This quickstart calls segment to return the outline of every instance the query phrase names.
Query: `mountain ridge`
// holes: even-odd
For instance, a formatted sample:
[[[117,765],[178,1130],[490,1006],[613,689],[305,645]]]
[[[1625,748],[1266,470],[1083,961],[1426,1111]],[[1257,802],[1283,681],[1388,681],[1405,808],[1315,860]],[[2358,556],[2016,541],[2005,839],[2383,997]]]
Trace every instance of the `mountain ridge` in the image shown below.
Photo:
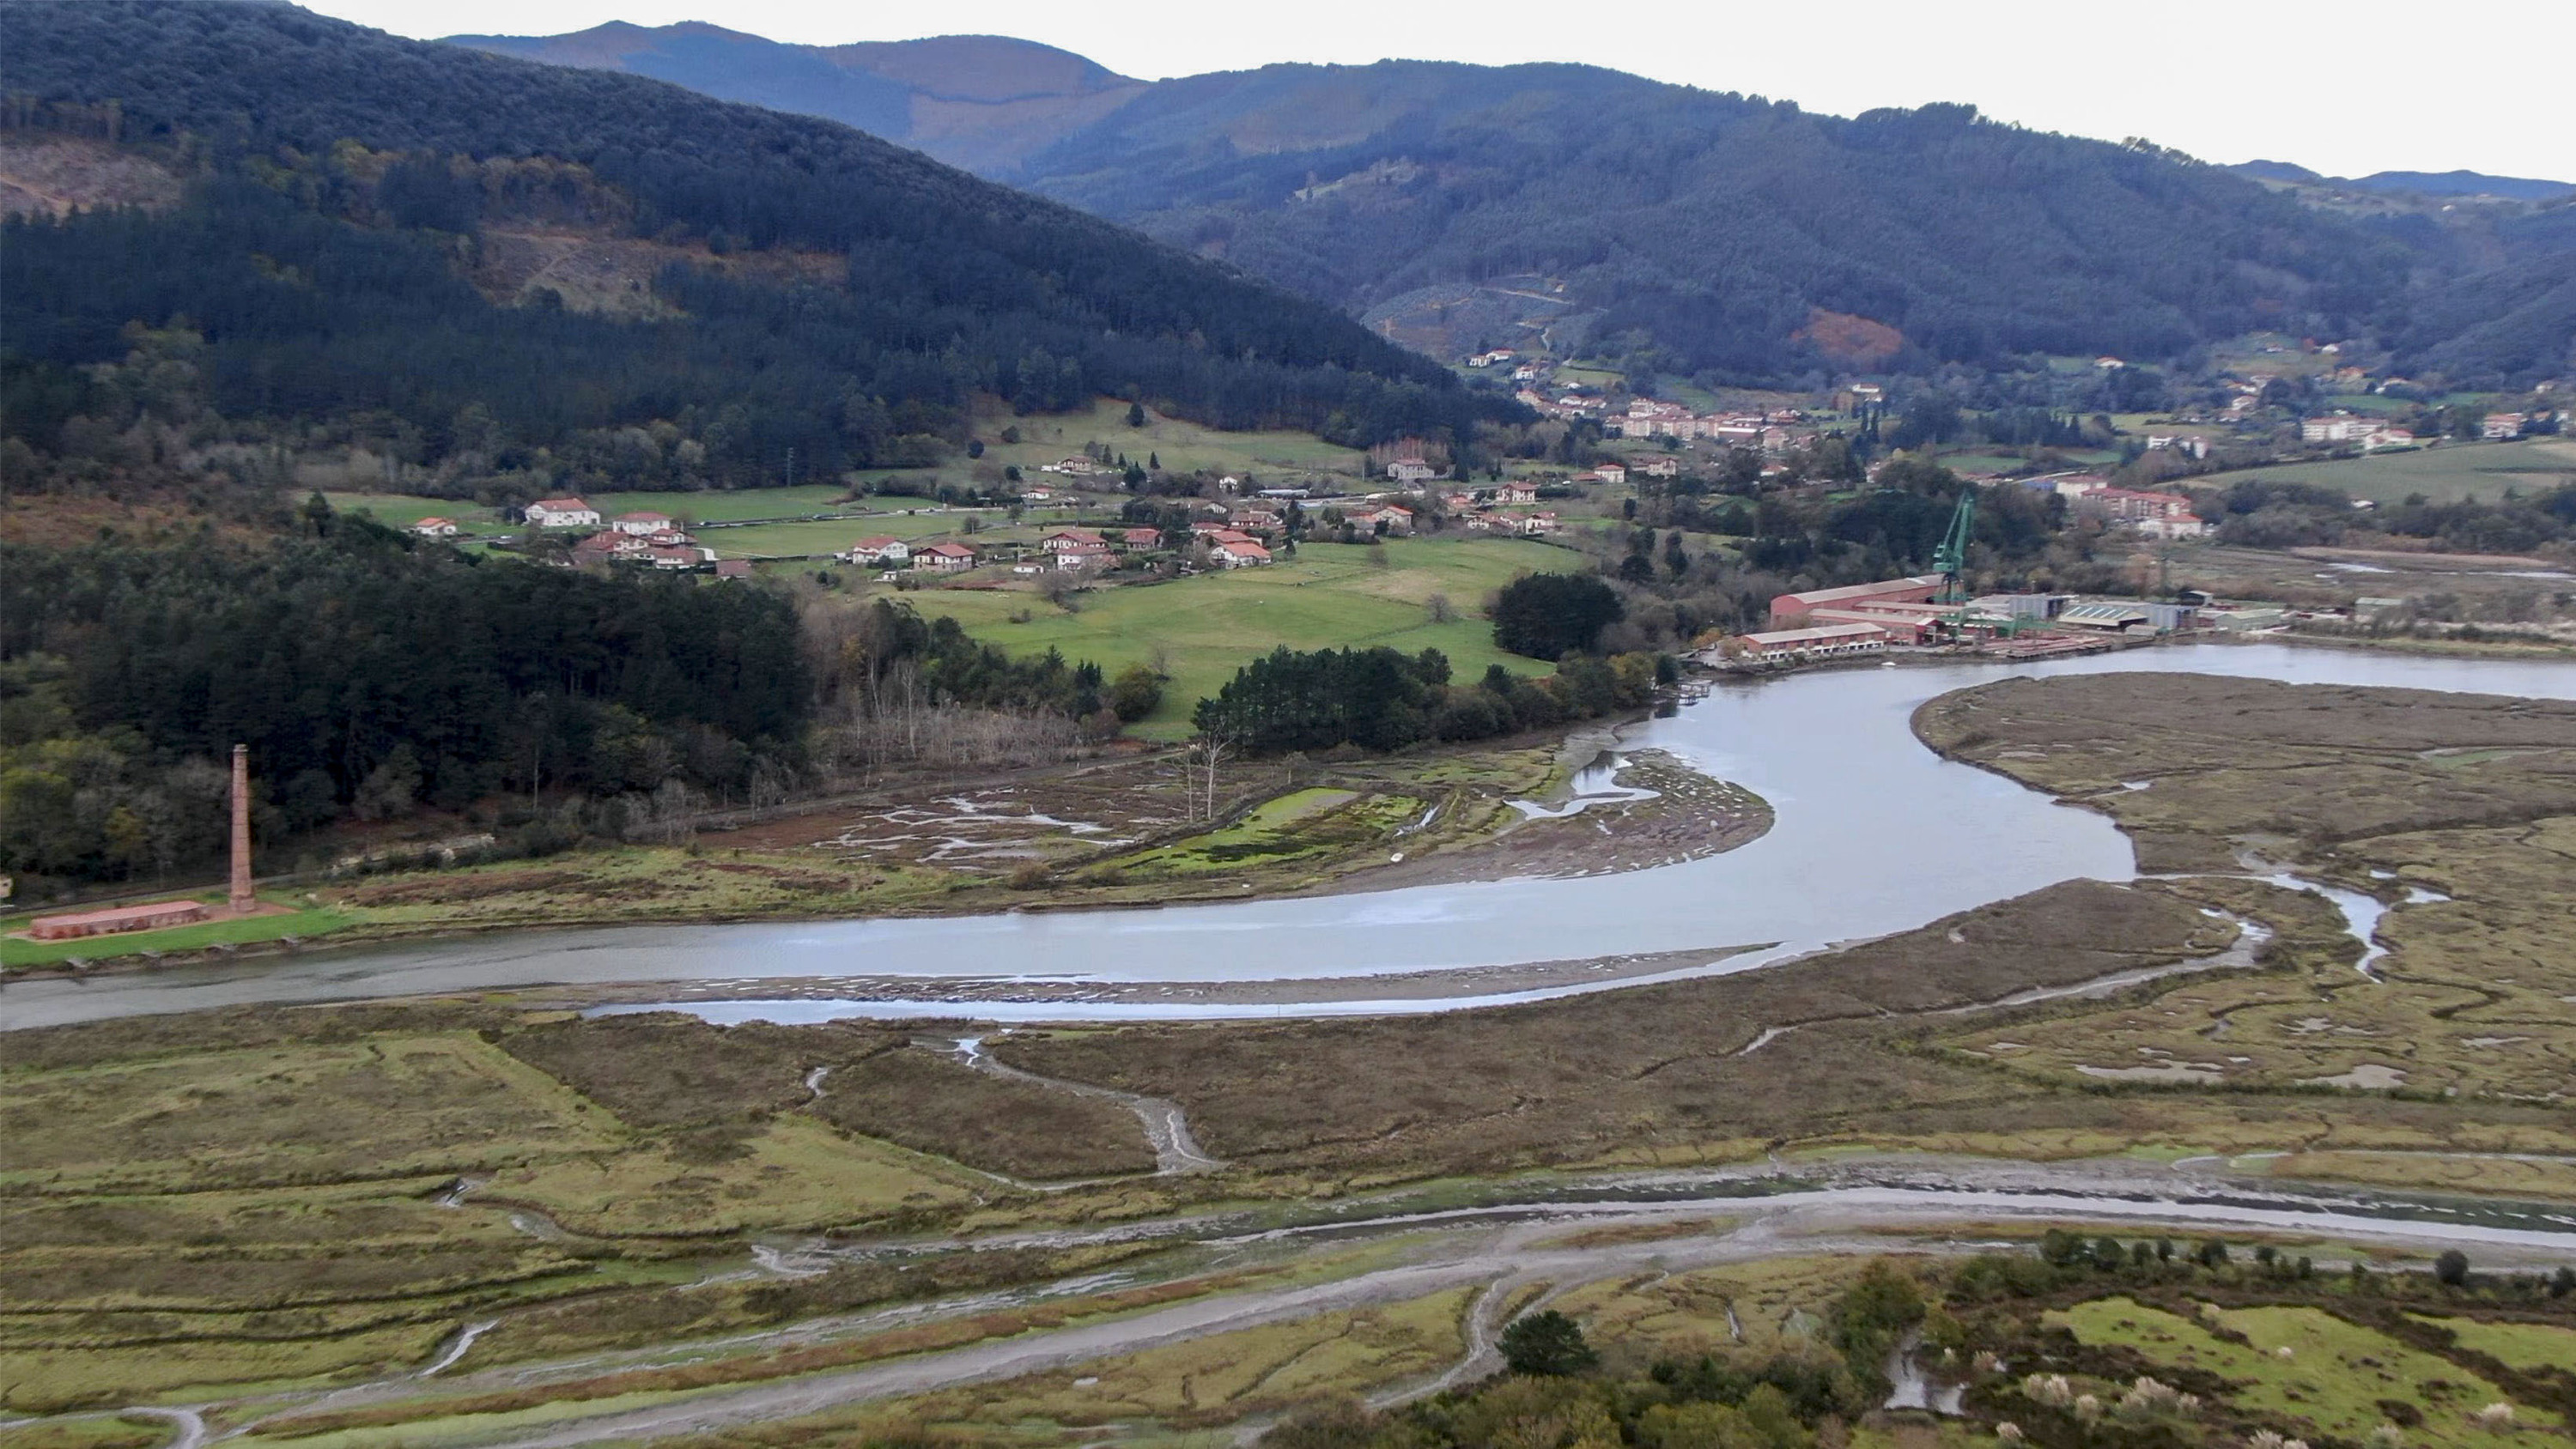
[[[2163,358],[2252,329],[2437,346],[2405,313],[2417,293],[2481,272],[2534,266],[2566,247],[2564,226],[2509,199],[2447,211],[2407,192],[2364,206],[2337,203],[2305,167],[2220,167],[2152,148],[2028,131],[1953,104],[1822,117],[1788,103],[1664,84],[1604,68],[1544,63],[1499,68],[1427,61],[1271,66],[1131,84],[1042,47],[1063,74],[1035,101],[1017,81],[985,76],[986,92],[1024,97],[997,105],[947,104],[919,88],[890,136],[1368,317],[1381,333],[1450,357],[1542,326],[1566,345],[1717,385],[1822,379],[1850,361],[1810,344],[1848,318],[1898,342],[1880,360],[1898,371],[2051,354]],[[2481,377],[2518,377],[2556,365],[2548,347],[2443,352]],[[880,81],[938,42],[880,42],[868,53]],[[2521,282],[2448,294],[2528,297]],[[1530,289],[1529,280],[1563,306],[1522,306]]]

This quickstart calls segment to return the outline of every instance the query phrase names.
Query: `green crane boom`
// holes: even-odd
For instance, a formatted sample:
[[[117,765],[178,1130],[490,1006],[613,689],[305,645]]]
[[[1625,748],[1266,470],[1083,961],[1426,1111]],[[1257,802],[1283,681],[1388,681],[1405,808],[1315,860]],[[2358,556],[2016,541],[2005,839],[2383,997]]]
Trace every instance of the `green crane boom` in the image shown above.
[[[1972,533],[1975,509],[1975,492],[1972,486],[1961,494],[1947,534],[1936,550],[1934,558],[1936,570],[1944,577],[1940,602],[1947,604],[1964,603],[1966,598],[1962,575],[1968,543]]]

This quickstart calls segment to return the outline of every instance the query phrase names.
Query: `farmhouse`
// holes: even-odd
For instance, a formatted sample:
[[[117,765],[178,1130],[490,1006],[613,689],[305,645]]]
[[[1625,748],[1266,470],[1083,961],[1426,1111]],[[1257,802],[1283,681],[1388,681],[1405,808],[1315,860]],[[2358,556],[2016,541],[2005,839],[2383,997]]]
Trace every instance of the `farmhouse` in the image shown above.
[[[1401,458],[1389,462],[1386,466],[1386,477],[1399,485],[1409,488],[1423,486],[1438,476],[1438,470],[1424,460],[1416,458]]]
[[[1151,549],[1159,547],[1161,539],[1160,531],[1150,528],[1130,528],[1123,531],[1121,538],[1122,546],[1131,549]]]
[[[618,515],[611,525],[618,533],[648,537],[675,531],[675,522],[670,515],[654,511],[634,511]]]
[[[1613,486],[1623,485],[1627,482],[1628,471],[1624,465],[1612,463],[1604,463],[1594,470],[1594,475],[1600,482]]]
[[[1105,550],[1104,539],[1096,532],[1088,529],[1066,528],[1043,535],[1039,544],[1043,551],[1054,554],[1076,551]]]
[[[2489,441],[2508,440],[2519,437],[2528,420],[2525,414],[2518,412],[2500,412],[2484,415],[2481,427],[2482,438]]]
[[[1365,531],[1382,531],[1390,533],[1408,533],[1413,530],[1414,512],[1401,506],[1387,505],[1356,511],[1346,516],[1349,523]]]
[[[432,516],[420,519],[412,525],[410,531],[418,536],[438,538],[455,536],[459,531],[458,525],[448,518]]]
[[[598,527],[602,520],[599,512],[577,496],[539,500],[528,505],[522,512],[528,524],[542,528]]]
[[[1106,543],[1095,538],[1088,541],[1053,549],[1053,555],[1056,567],[1061,570],[1077,570],[1096,567],[1108,567],[1113,561],[1113,553]]]
[[[977,565],[977,555],[972,548],[952,542],[942,542],[928,545],[911,551],[910,556],[913,568],[944,572],[957,572],[971,569]]]
[[[1523,482],[1510,482],[1502,485],[1495,490],[1495,501],[1504,504],[1530,504],[1538,501],[1538,493],[1535,485]]]
[[[1210,550],[1210,559],[1219,566],[1228,569],[1269,564],[1272,560],[1270,552],[1261,544],[1239,537],[1214,543]]]
[[[890,536],[876,536],[860,540],[840,557],[855,565],[903,565],[910,561],[912,550],[904,541]]]

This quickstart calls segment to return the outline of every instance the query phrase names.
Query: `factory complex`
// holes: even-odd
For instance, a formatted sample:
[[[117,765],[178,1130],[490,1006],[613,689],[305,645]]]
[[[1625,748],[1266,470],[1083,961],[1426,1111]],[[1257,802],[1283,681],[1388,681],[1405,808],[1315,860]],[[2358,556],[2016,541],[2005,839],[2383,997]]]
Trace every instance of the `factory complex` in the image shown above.
[[[2279,611],[2241,611],[2215,607],[2205,596],[2189,595],[2188,601],[2095,599],[2064,593],[2018,593],[1956,598],[1957,586],[1942,574],[1925,575],[1789,593],[1772,598],[1767,629],[1723,638],[1699,655],[1703,662],[1722,667],[1803,663],[1882,653],[1892,648],[1972,649],[2017,657],[2091,651],[2124,640],[2141,640],[2199,631],[2275,627],[2284,622]]]

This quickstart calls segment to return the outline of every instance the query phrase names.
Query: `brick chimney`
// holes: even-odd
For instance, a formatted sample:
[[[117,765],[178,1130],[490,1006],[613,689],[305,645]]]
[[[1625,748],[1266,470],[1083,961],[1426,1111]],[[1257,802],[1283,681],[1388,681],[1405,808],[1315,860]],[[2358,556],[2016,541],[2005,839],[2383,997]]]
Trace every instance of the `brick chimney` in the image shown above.
[[[247,914],[257,907],[252,881],[249,783],[246,745],[238,744],[233,748],[231,790],[232,819],[229,906],[234,914]]]

